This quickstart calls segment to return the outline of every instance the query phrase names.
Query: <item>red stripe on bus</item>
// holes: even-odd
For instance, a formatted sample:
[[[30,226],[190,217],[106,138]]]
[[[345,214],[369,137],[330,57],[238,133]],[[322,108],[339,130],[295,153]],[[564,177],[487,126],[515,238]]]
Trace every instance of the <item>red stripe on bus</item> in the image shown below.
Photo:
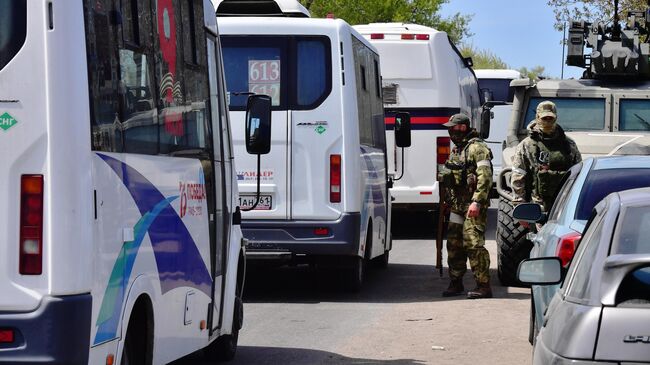
[[[411,124],[443,124],[447,122],[448,122],[449,118],[450,117],[411,117]],[[385,124],[394,125],[395,123],[395,117],[385,117]]]

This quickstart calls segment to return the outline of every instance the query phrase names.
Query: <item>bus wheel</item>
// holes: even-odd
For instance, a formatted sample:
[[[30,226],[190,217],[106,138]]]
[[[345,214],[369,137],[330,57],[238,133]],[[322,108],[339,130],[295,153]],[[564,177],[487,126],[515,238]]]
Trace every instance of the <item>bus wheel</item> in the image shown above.
[[[153,327],[152,318],[150,319],[148,315],[147,305],[144,300],[139,300],[133,310],[129,321],[122,351],[121,362],[122,365],[148,365],[152,364],[153,332]]]
[[[235,357],[238,344],[238,339],[239,331],[242,327],[243,323],[243,303],[240,297],[235,297],[232,333],[228,335],[222,335],[206,348],[205,356],[208,360],[225,361],[230,361]]]
[[[349,290],[353,292],[359,292],[362,288],[368,261],[367,257],[369,254],[372,242],[371,234],[372,236],[371,226],[367,231],[365,248],[363,256],[359,257],[358,256],[352,257],[352,265],[348,272],[348,279],[347,281]]]
[[[386,250],[383,254],[373,259],[374,266],[377,268],[381,269],[385,269],[388,267],[389,261],[389,252],[391,251]]]

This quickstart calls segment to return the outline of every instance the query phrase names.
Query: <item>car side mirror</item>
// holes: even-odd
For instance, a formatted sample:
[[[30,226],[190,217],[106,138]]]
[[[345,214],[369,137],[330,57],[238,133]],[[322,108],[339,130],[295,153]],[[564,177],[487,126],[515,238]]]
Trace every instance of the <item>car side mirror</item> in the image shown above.
[[[542,212],[542,208],[539,204],[531,203],[523,203],[515,207],[512,214],[514,218],[518,220],[523,221],[530,223],[539,223],[545,218],[545,214]]]
[[[518,268],[517,276],[518,280],[524,284],[533,285],[552,285],[560,283],[562,280],[562,268],[560,259],[557,257],[545,257],[541,258],[527,259],[521,262]]]
[[[490,125],[492,116],[492,112],[490,108],[488,107],[483,107],[482,110],[480,120],[481,120],[480,127],[480,138],[485,139],[489,138],[490,130]]]
[[[258,155],[270,153],[271,143],[271,108],[272,102],[270,97],[266,95],[250,95],[247,102],[246,117],[246,125],[245,132],[246,148],[248,153]]]
[[[395,140],[396,146],[403,148],[411,146],[411,133],[410,114],[405,112],[397,112],[395,118]]]

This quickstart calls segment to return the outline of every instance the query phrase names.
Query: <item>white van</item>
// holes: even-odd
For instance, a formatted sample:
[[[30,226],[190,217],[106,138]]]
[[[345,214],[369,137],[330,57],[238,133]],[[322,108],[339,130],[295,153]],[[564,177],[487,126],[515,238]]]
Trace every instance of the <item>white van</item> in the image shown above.
[[[274,260],[278,262],[314,262],[328,264],[344,264],[349,270],[348,284],[356,290],[361,286],[366,261],[375,259],[386,264],[391,247],[386,145],[381,96],[380,63],[376,49],[343,20],[282,17],[221,17],[218,11],[233,130],[234,149],[237,162],[241,208],[254,205],[256,160],[245,153],[243,142],[244,107],[247,93],[265,93],[272,97],[272,151],[261,167],[261,199],[253,211],[244,212],[242,227],[245,237],[251,241],[246,252],[250,260]]]
[[[452,114],[463,112],[470,116],[477,127],[480,123],[481,101],[478,85],[469,60],[463,58],[445,33],[425,26],[399,23],[374,23],[353,27],[359,32],[378,50],[381,60],[389,168],[389,173],[395,175],[395,182],[391,192],[394,197],[393,207],[412,210],[429,210],[434,208],[439,200],[439,191],[436,179],[438,166],[447,160],[450,150],[450,138],[444,125]],[[410,149],[402,151],[394,145],[394,125],[396,112],[409,112],[411,117],[412,144]]]
[[[502,168],[502,152],[512,111],[512,103],[514,96],[514,88],[509,85],[512,80],[521,79],[520,71],[508,69],[476,69],[475,73],[478,80],[479,86],[485,100],[497,104],[491,108],[493,116],[490,125],[490,132],[488,140],[486,142],[492,151],[493,155],[493,172],[494,176],[493,180],[495,184]]]
[[[245,254],[236,199],[238,195],[215,12],[210,1],[113,0],[51,1],[12,0],[0,2],[0,12],[11,21],[0,22],[0,147],[2,159],[0,175],[0,363],[97,364],[164,364],[206,347],[209,355],[228,359],[234,355],[243,318],[242,294],[245,268]]]

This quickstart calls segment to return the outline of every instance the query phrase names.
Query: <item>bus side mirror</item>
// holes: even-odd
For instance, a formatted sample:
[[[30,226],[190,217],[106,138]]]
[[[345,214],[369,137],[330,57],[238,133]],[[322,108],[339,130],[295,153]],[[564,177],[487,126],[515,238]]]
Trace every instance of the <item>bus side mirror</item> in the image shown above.
[[[397,112],[395,118],[395,140],[396,146],[403,148],[411,146],[411,133],[410,114],[405,112]]]
[[[246,117],[246,124],[245,133],[246,147],[248,154],[269,154],[271,145],[271,108],[272,102],[270,97],[266,95],[250,95],[247,102]]]
[[[482,109],[481,115],[480,132],[480,136],[482,139],[486,139],[489,137],[490,131],[490,124],[492,116],[492,112],[490,107],[485,107],[485,105]]]

